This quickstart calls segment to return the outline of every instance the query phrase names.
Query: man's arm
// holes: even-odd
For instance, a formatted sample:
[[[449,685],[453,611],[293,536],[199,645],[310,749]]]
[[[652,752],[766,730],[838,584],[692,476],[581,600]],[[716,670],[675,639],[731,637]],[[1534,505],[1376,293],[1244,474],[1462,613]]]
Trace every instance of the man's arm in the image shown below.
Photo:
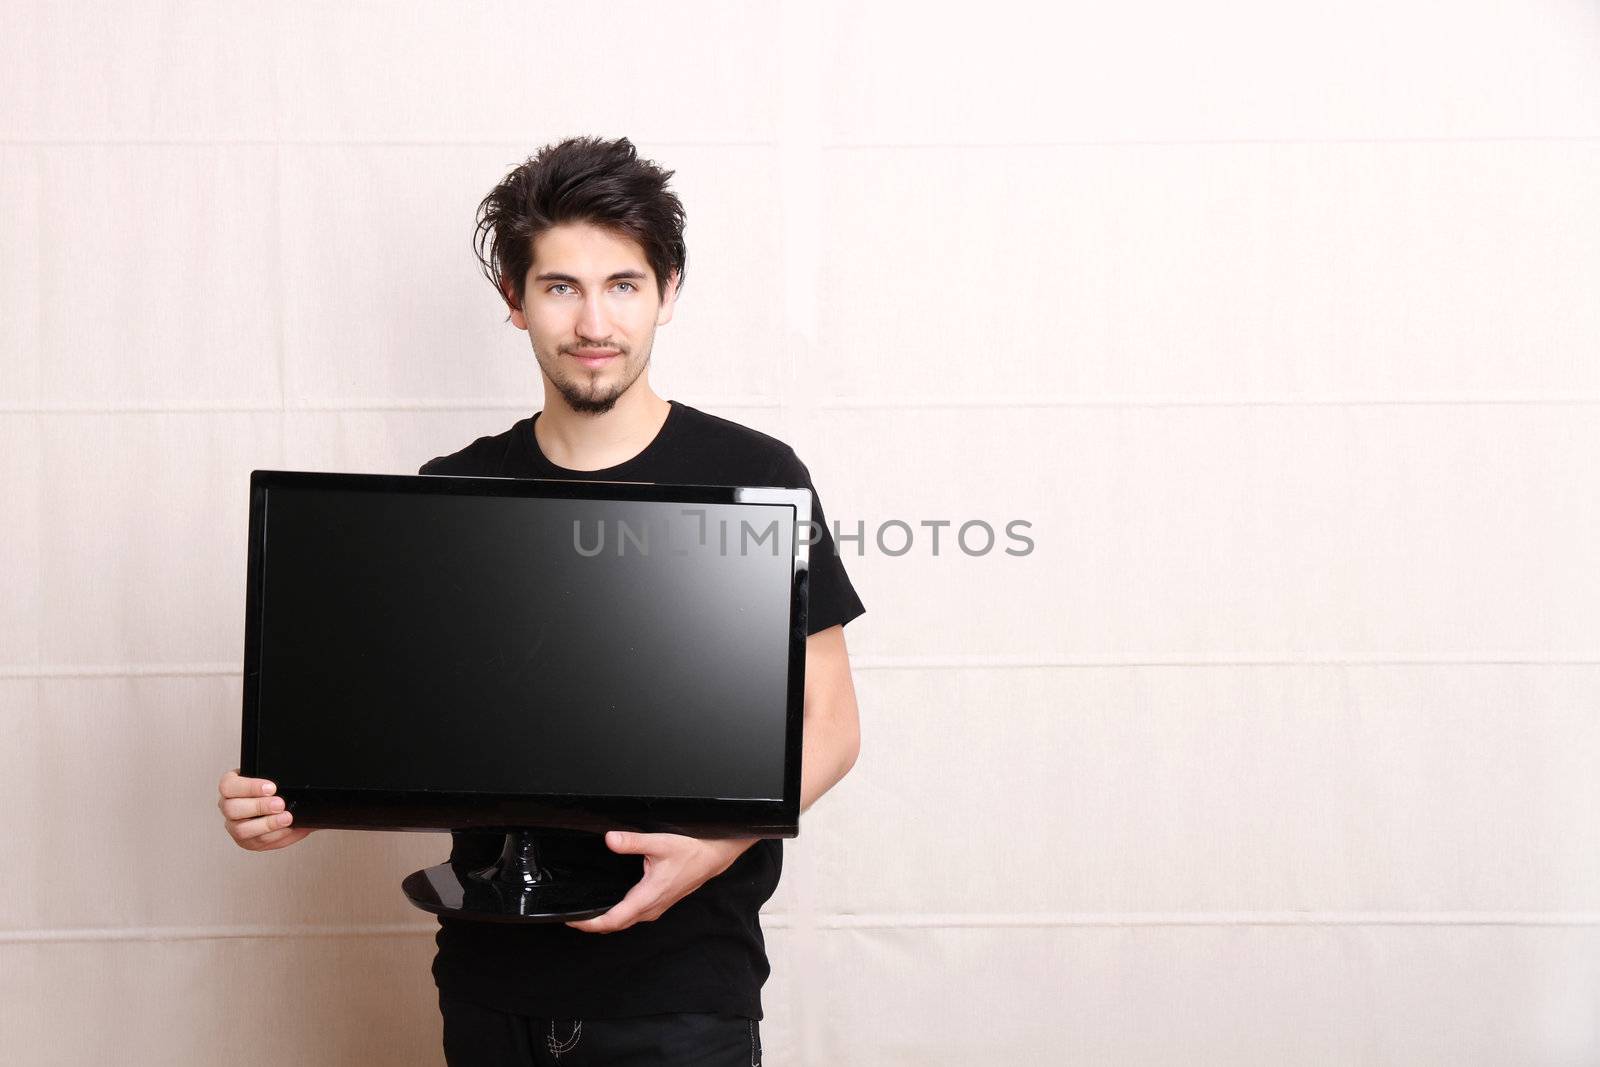
[[[859,716],[843,626],[838,625],[809,636],[806,645],[806,672],[804,693],[801,792],[800,808],[803,812],[844,777],[855,764],[859,751]]]
[[[840,624],[807,637],[800,810],[805,811],[849,772],[859,753],[859,715],[843,630]],[[644,878],[604,915],[567,925],[586,932],[610,933],[656,918],[677,902],[726,869],[758,838],[711,840],[671,834],[612,831],[606,834],[606,846],[620,854],[637,854],[645,857]]]

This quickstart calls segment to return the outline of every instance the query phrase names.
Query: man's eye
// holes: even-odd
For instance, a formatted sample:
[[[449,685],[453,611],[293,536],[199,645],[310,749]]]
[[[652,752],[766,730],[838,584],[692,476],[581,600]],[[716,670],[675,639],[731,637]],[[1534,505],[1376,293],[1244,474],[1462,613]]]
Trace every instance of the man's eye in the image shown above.
[[[631,282],[624,281],[618,283],[617,287],[620,288],[626,287],[627,291],[632,291],[637,287]]]
[[[553,293],[557,293],[558,290],[571,289],[566,283],[558,283],[550,287],[549,292]]]

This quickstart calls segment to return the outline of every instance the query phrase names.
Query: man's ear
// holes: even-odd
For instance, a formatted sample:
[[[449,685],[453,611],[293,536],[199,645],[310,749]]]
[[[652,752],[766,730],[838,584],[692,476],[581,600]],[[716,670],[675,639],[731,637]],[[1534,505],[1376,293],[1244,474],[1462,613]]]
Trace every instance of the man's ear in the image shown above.
[[[528,327],[521,303],[517,297],[515,287],[509,277],[503,277],[501,285],[502,295],[508,305],[510,321],[518,328],[526,331]]]
[[[665,289],[661,305],[658,310],[657,325],[663,325],[671,321],[678,293],[678,285],[680,278],[680,271],[674,271],[669,277],[668,283]]]

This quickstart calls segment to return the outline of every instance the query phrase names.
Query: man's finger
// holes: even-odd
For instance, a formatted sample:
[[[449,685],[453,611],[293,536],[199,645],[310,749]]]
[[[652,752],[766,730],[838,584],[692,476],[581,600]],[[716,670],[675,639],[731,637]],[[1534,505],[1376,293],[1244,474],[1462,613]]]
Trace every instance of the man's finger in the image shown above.
[[[302,828],[291,827],[271,831],[259,837],[246,842],[246,847],[252,850],[265,850],[294,843],[314,831],[310,828]]]
[[[228,830],[235,840],[241,843],[257,838],[272,831],[289,826],[292,821],[292,814],[288,812],[281,812],[275,814],[247,820],[227,823]]]
[[[221,800],[219,806],[225,818],[234,821],[281,812],[286,807],[283,798],[273,797],[237,798],[225,798]]]
[[[231,771],[220,780],[219,791],[223,797],[236,798],[268,796],[274,794],[276,790],[275,784],[267,780],[241,777],[235,771]]]
[[[577,930],[592,933],[607,933],[616,932],[633,925],[647,908],[655,902],[656,894],[655,887],[649,886],[647,877],[633,886],[623,899],[602,915],[586,920],[566,924]]]
[[[661,851],[662,838],[669,838],[676,835],[631,832],[623,831],[608,831],[605,836],[605,845],[614,853],[625,855],[648,855]]]

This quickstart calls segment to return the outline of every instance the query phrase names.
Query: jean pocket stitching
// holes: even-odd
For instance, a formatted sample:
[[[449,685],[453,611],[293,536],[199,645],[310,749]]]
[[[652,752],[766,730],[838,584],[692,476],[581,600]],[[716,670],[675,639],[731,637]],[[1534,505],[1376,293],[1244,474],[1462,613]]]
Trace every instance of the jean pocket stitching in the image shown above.
[[[570,1036],[564,1041],[557,1040],[555,1020],[551,1020],[549,1033],[546,1039],[547,1048],[553,1058],[559,1059],[560,1056],[570,1052],[577,1047],[582,1033],[582,1020],[572,1020],[573,1027]]]

